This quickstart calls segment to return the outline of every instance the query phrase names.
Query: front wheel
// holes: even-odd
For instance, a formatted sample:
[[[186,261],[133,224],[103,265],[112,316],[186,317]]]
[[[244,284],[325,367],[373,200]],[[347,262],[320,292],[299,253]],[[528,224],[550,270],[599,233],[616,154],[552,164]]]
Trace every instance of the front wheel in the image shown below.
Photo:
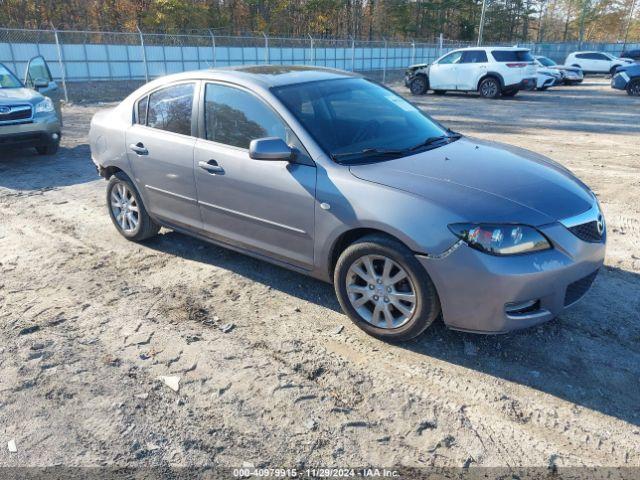
[[[347,248],[339,257],[334,273],[334,287],[339,301],[343,309],[355,324],[364,331],[378,338],[394,341],[402,341],[414,338],[430,326],[440,313],[440,305],[435,288],[427,273],[410,250],[398,241],[382,235],[370,235],[359,240]]]
[[[53,142],[46,145],[40,146],[35,147],[38,154],[41,155],[52,155],[56,154],[59,148],[59,143],[57,142]]]
[[[425,78],[423,75],[417,75],[411,82],[409,86],[410,90],[413,95],[422,95],[426,93],[428,88],[426,76]]]
[[[128,176],[121,172],[117,172],[111,178],[108,184],[106,197],[109,214],[112,221],[119,233],[127,239],[138,242],[145,240],[157,234],[161,227],[149,216],[137,190],[133,183]]]
[[[640,79],[635,79],[637,80],[632,80],[627,86],[626,90],[629,96],[640,96]]]
[[[500,89],[501,89],[499,81],[496,78],[490,77],[483,79],[479,86],[479,93],[483,98],[487,98],[494,99],[500,97]]]

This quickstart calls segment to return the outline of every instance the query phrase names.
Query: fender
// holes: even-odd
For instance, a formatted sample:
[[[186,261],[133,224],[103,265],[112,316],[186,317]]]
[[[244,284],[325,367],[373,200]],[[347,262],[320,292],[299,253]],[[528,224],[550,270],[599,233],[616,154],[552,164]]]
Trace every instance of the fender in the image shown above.
[[[503,77],[500,73],[493,71],[488,71],[482,75],[477,82],[476,86],[476,90],[478,89],[481,82],[486,78],[491,76],[495,77],[499,80],[501,88],[505,88],[505,82]]]

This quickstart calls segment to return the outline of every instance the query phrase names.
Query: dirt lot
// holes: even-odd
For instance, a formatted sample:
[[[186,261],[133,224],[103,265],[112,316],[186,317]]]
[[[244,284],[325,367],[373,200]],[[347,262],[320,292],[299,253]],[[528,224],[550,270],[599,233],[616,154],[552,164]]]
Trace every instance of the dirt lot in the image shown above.
[[[640,466],[640,101],[609,88],[602,78],[577,86],[519,95],[513,100],[488,101],[465,95],[411,97],[431,115],[461,133],[531,148],[566,165],[598,193],[608,221],[609,239],[606,267],[583,302],[545,326],[504,336],[479,336],[449,331],[439,322],[416,341],[392,346],[366,336],[341,313],[331,286],[167,230],[146,245],[131,244],[118,235],[107,216],[104,199],[105,183],[95,175],[86,138],[90,117],[101,105],[77,105],[66,108],[63,147],[54,159],[23,152],[1,153],[0,168],[0,466],[103,465],[348,466],[574,466]],[[179,376],[179,392],[172,391],[159,377]],[[13,438],[17,453],[5,448]]]

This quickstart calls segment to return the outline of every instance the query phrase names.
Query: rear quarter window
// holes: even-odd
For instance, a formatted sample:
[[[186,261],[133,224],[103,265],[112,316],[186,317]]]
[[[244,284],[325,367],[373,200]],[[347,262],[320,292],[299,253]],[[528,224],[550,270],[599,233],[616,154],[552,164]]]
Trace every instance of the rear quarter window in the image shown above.
[[[492,55],[497,62],[533,62],[533,58],[529,51],[521,50],[492,50]]]

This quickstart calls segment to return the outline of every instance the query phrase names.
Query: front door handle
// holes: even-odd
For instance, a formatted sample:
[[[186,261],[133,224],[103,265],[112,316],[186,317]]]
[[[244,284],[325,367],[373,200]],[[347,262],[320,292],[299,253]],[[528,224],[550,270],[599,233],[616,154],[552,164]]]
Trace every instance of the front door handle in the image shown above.
[[[137,144],[130,144],[129,148],[133,151],[138,155],[147,155],[148,151],[144,146],[142,142],[138,142]]]
[[[199,161],[198,163],[199,167],[209,172],[209,173],[214,175],[219,174],[224,174],[224,169],[220,166],[219,166],[215,160],[212,159],[206,162],[204,161]]]

